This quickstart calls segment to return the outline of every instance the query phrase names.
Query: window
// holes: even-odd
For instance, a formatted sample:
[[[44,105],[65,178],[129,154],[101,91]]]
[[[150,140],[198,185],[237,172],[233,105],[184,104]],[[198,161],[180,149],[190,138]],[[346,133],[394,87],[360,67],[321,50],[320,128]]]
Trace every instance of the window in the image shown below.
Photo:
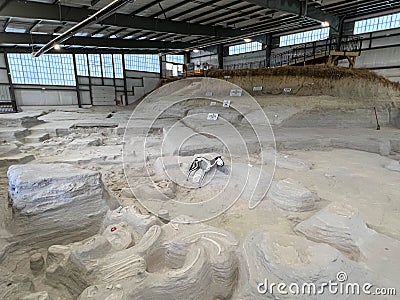
[[[123,78],[123,70],[122,55],[120,54],[115,54],[113,55],[114,65],[114,70],[115,78]]]
[[[149,72],[160,73],[160,68],[159,57],[158,55],[144,54],[128,54],[126,55],[125,56],[125,67],[127,70],[131,70]]]
[[[262,43],[256,42],[248,42],[250,43],[238,44],[240,45],[230,46],[229,49],[229,55],[233,55],[251,52],[258,51],[262,50]]]
[[[106,78],[123,78],[122,58],[122,54],[101,54],[101,62],[99,54],[89,54],[88,57],[90,68],[90,75],[94,77],[100,77],[102,76]],[[76,68],[78,76],[89,76],[89,72],[87,62],[86,54],[75,54],[76,62]]]
[[[88,68],[87,63],[86,55],[84,54],[76,54],[75,57],[76,61],[76,65],[77,75],[80,76],[89,76]]]
[[[166,61],[171,63],[184,64],[184,55],[166,55]]]
[[[102,54],[101,57],[102,61],[102,65],[103,77],[108,78],[114,78],[113,58],[112,55],[113,54]]]
[[[323,28],[294,34],[282,36],[280,38],[280,47],[288,46],[293,45],[311,42],[312,42],[329,38],[329,27],[325,27]]]
[[[183,65],[181,65],[170,63],[166,63],[166,70],[170,72],[168,72],[169,74],[167,75],[177,76],[181,75],[183,72]]]
[[[355,22],[354,34],[359,34],[372,32],[376,31],[385,30],[396,28],[400,28],[400,13],[389,15],[378,17],[372,18]]]
[[[90,75],[92,77],[101,77],[102,75],[102,70],[100,56],[99,54],[89,54],[88,56]]]
[[[18,53],[8,54],[8,60],[9,60],[12,82],[16,84],[26,84],[49,85],[55,85],[72,86],[76,85],[74,72],[73,59],[71,54],[44,54],[37,58],[32,57],[32,54]]]

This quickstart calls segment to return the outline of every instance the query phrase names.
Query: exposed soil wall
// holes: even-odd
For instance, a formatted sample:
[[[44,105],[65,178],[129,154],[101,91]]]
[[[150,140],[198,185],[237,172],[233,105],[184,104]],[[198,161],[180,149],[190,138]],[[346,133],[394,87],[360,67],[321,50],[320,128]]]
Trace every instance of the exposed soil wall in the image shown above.
[[[240,86],[253,95],[260,95],[260,92],[253,92],[253,87],[258,86],[263,86],[262,94],[267,95],[274,95],[285,94],[284,89],[289,88],[293,89],[289,94],[297,96],[317,96],[324,95],[343,98],[351,100],[371,101],[372,100],[381,104],[399,101],[400,95],[400,84],[392,82],[375,73],[365,69],[351,69],[339,67],[315,66],[307,66],[303,67],[284,67],[268,69],[248,70],[209,70],[206,76],[224,79]]]

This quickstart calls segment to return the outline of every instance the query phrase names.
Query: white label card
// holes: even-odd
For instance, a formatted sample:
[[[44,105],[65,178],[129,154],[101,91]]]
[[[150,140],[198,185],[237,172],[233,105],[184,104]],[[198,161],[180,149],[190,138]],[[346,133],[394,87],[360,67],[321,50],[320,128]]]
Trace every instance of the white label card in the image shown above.
[[[230,96],[233,97],[241,97],[242,95],[243,90],[239,89],[232,89],[230,92]]]
[[[207,120],[214,121],[218,120],[219,116],[219,114],[217,113],[209,113],[207,117]]]
[[[223,107],[228,108],[230,107],[231,103],[231,101],[229,100],[224,100],[223,103]]]

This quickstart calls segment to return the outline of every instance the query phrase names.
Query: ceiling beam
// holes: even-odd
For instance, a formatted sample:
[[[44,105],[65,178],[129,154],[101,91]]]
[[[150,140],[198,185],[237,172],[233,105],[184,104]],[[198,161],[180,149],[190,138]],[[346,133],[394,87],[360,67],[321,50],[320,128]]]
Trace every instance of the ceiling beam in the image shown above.
[[[181,42],[166,42],[158,41],[140,40],[124,39],[112,38],[114,39],[102,38],[80,37],[74,36],[61,44],[63,45],[105,47],[107,48],[124,49],[183,49],[193,47],[193,44]],[[35,34],[15,33],[0,33],[0,38],[1,44],[28,45],[42,45],[47,43],[55,37],[52,35]]]
[[[30,28],[25,31],[27,33],[31,33],[35,27],[41,23],[41,20],[38,20],[34,22],[30,27]]]
[[[168,17],[169,20],[172,20],[178,18],[182,16],[189,15],[189,14],[197,11],[206,7],[211,6],[216,3],[223,1],[221,0],[212,0],[202,3],[202,4],[191,8],[180,12]],[[162,14],[161,12],[154,15],[152,15],[152,17],[161,15]],[[168,11],[168,8],[167,9]]]
[[[106,26],[102,27],[96,30],[91,33],[90,32],[90,36],[92,36],[92,37],[96,35],[97,34],[101,33],[101,32],[110,28],[112,26]]]
[[[13,18],[8,18],[5,22],[3,26],[3,31],[7,31],[6,30],[12,19]]]
[[[150,16],[151,17],[157,17],[161,15],[165,14],[177,8],[181,8],[184,5],[192,3],[190,2],[186,0],[179,2],[173,5],[163,9],[163,10],[156,13]]]
[[[333,15],[323,11],[320,9],[309,5],[306,10],[302,3],[298,0],[245,0],[248,2],[262,7],[290,13],[299,15],[301,16],[305,14],[305,17],[321,22],[327,21],[333,29],[338,30],[339,24],[339,17]]]
[[[51,50],[45,54],[73,54],[71,53],[78,54],[157,54],[162,53],[168,51],[158,50],[143,50],[139,49],[129,50],[114,49],[94,48],[80,48],[71,47],[67,48],[63,48],[59,50]],[[9,53],[31,53],[33,48],[24,46],[24,47],[0,47],[0,52],[6,51]]]
[[[135,31],[130,31],[130,32],[123,35],[118,38],[124,39],[130,36],[135,36],[137,34],[143,32],[140,30],[133,30]]]
[[[156,5],[163,1],[164,0],[157,0],[153,1],[133,11],[130,15],[132,15],[132,16],[140,13],[154,6],[155,5]]]
[[[116,30],[112,32],[105,36],[107,38],[111,38],[109,37],[114,36],[118,37],[118,34],[126,30],[126,28],[123,28]],[[120,36],[119,38],[121,38]]]
[[[91,3],[92,8],[94,6],[99,2],[102,0],[92,0]]]
[[[234,29],[215,26],[192,24],[184,22],[136,16],[132,16],[117,13],[102,21],[102,25],[106,25],[161,32],[165,32],[181,34],[206,36],[229,37],[234,37],[246,34],[242,31]],[[11,2],[0,10],[0,15],[4,16],[13,17],[42,20],[63,21],[76,23],[80,22],[96,12],[96,10],[60,5],[55,5],[38,2],[30,2],[17,0]]]

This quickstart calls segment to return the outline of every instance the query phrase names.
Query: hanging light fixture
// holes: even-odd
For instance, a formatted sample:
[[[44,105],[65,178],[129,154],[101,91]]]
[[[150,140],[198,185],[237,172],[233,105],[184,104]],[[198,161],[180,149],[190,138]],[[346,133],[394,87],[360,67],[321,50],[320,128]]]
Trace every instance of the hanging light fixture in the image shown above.
[[[331,24],[327,21],[325,21],[321,23],[322,27],[329,27],[330,25]]]

